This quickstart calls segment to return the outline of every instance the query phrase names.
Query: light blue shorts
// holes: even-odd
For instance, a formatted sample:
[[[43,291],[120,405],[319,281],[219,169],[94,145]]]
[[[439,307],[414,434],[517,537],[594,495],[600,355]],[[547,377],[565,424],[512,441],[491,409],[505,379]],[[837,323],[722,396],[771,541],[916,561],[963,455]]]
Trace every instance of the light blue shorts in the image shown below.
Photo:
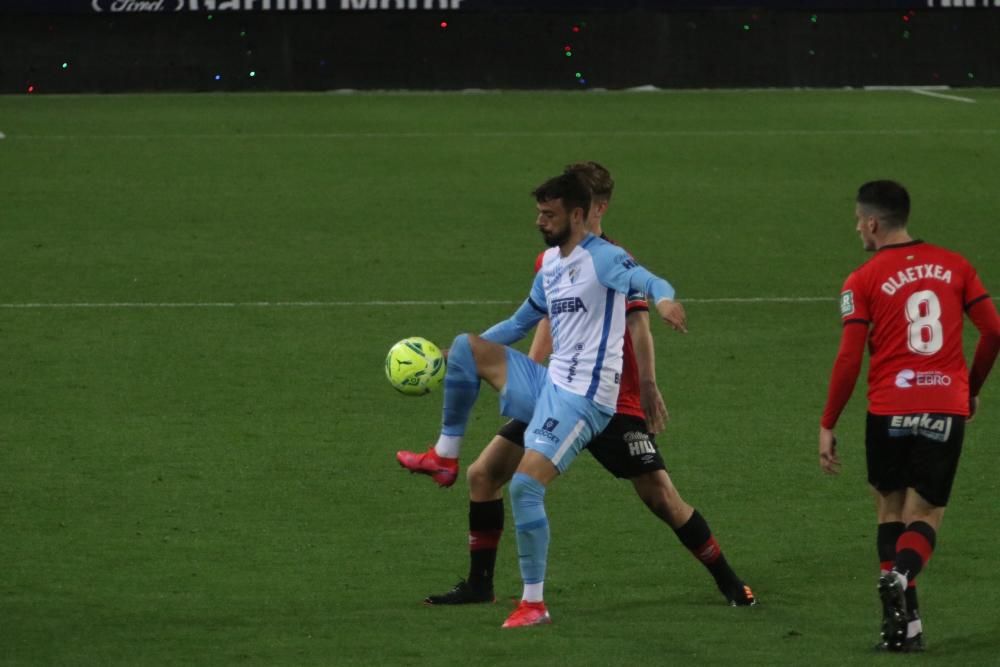
[[[526,448],[540,453],[555,465],[560,473],[564,472],[584,447],[606,427],[612,416],[607,409],[584,397],[558,387],[549,380],[547,369],[517,350],[506,348],[507,381],[500,397],[500,410],[503,415],[528,423],[524,438]]]

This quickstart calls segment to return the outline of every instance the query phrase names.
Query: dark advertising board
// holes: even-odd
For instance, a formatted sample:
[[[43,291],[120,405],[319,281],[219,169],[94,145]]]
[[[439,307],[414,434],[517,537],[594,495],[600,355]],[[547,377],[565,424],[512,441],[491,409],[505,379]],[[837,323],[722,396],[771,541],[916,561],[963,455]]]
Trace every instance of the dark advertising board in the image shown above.
[[[702,0],[3,0],[0,4],[0,13],[31,13],[36,14],[139,13],[144,14],[192,12],[408,12],[541,11],[545,12],[588,11],[631,11],[713,10],[751,8],[815,11],[848,10],[890,10],[1000,8],[1000,0],[726,0],[719,1]]]

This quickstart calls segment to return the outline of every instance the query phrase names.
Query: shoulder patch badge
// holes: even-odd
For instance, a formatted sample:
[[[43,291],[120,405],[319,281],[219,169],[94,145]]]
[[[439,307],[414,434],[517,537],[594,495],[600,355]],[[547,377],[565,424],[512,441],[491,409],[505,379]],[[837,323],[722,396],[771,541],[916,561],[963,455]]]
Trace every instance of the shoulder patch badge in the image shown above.
[[[842,317],[850,315],[854,312],[853,290],[847,290],[841,294],[840,309]]]

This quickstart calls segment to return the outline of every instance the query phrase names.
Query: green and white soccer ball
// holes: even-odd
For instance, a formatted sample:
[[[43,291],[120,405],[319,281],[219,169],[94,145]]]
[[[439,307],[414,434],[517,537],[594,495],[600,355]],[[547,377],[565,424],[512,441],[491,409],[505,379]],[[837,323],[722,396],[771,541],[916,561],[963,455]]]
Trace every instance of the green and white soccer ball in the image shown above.
[[[422,337],[409,337],[398,342],[390,349],[385,362],[385,373],[391,385],[401,393],[413,396],[426,394],[440,386],[444,379],[446,366],[445,359],[440,349],[433,343]]]

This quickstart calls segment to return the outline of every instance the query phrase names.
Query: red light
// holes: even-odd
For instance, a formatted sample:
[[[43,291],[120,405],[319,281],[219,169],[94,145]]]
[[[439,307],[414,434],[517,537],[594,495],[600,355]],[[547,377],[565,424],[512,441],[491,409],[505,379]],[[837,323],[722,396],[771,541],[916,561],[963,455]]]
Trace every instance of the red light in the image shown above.
[[[575,25],[575,26],[572,27],[572,32],[577,33],[581,32],[580,31],[580,27]]]
[[[442,29],[446,29],[448,27],[448,23],[447,21],[443,21],[439,24]]]
[[[570,45],[566,45],[563,50],[568,52],[572,50],[572,48]]]
[[[902,18],[904,22],[909,22],[910,18],[908,15],[904,15]]]
[[[29,93],[31,93],[35,92],[35,86],[33,85],[29,85],[27,89],[28,94]]]

